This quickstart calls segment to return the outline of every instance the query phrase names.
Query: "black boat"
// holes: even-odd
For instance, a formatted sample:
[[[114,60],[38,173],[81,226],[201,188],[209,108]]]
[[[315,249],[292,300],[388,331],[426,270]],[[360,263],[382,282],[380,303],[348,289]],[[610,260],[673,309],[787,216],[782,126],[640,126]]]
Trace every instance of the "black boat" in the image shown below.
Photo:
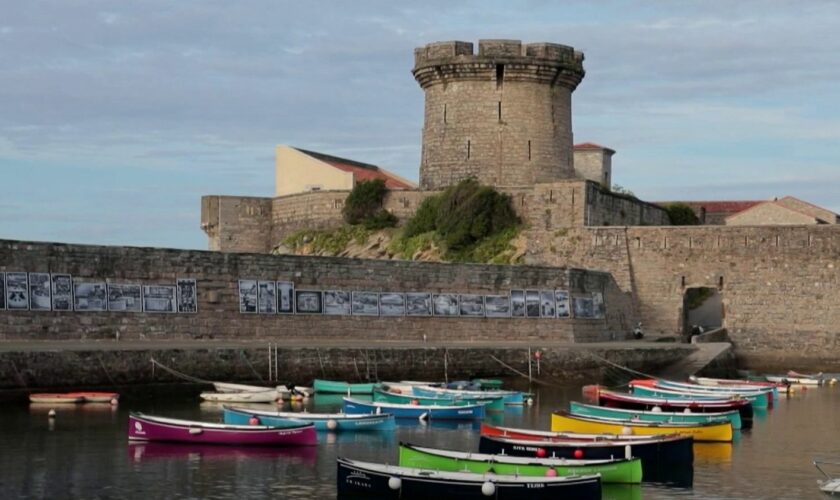
[[[618,436],[613,440],[604,439],[594,440],[522,440],[491,436],[480,436],[479,452],[489,454],[505,454],[514,456],[601,459],[623,458],[627,455],[642,459],[642,481],[647,482],[659,482],[685,487],[691,486],[693,482],[693,440],[690,436],[671,435],[667,436],[650,436],[648,440],[637,435],[629,439]]]
[[[528,477],[460,472],[446,472],[402,467],[337,458],[338,471],[337,478],[338,498],[421,499],[460,499],[533,500],[566,498],[599,500],[601,496],[601,481],[599,475],[552,477]]]

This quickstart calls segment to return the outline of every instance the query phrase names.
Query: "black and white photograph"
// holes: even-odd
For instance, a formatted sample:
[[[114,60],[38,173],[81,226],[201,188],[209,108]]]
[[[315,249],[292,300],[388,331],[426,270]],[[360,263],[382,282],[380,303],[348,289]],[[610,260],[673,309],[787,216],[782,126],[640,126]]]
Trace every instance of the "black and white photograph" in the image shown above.
[[[295,290],[295,306],[297,314],[320,314],[323,312],[322,293],[321,291],[308,290]]]
[[[509,295],[485,295],[485,315],[489,318],[506,318],[511,316],[511,303]]]
[[[484,317],[485,314],[484,299],[483,295],[466,294],[459,295],[460,316],[477,317]]]
[[[239,305],[240,313],[257,313],[258,291],[258,285],[257,280],[238,280],[239,290]]]
[[[459,314],[458,294],[433,294],[433,311],[435,316],[458,316]]]
[[[511,313],[512,317],[526,317],[526,299],[524,290],[511,290],[510,294],[511,298]]]
[[[379,298],[377,292],[362,292],[354,291],[352,294],[352,314],[356,315],[379,316],[379,311],[378,302]]]
[[[527,317],[532,318],[540,318],[540,294],[538,290],[526,290],[526,305]]]
[[[590,319],[594,317],[593,301],[591,296],[572,296],[574,316],[576,318]]]
[[[10,310],[29,310],[29,298],[27,273],[23,272],[8,272],[6,275],[6,296],[7,308]]]
[[[380,314],[383,316],[400,316],[404,315],[406,310],[405,297],[404,293],[397,293],[386,292],[380,293],[379,300]]]
[[[290,314],[294,313],[294,282],[277,281],[276,286],[278,297],[278,313],[285,314]]]
[[[37,311],[47,311],[51,310],[51,298],[50,273],[29,273],[30,308],[30,310]]]
[[[0,310],[6,310],[6,294],[5,277],[5,273],[0,273]]]
[[[275,314],[277,311],[277,304],[276,285],[274,281],[258,281],[258,312],[261,314]]]
[[[328,315],[351,315],[351,295],[349,291],[328,290],[324,292],[324,313]]]
[[[606,314],[606,310],[602,292],[592,292],[593,312],[593,317],[597,319],[604,319]]]
[[[566,318],[570,317],[570,310],[569,295],[568,291],[564,290],[555,290],[556,314],[558,318]]]
[[[406,315],[411,316],[429,316],[432,314],[431,299],[431,294],[427,293],[418,293],[414,292],[405,294],[406,304]]]
[[[51,278],[52,300],[52,309],[55,311],[73,311],[72,278],[70,274],[53,274]]]
[[[141,285],[136,284],[108,283],[108,311],[133,312],[143,312],[143,307]]]
[[[73,283],[74,307],[74,311],[107,311],[107,288],[105,282],[94,282],[78,280],[74,278]]]
[[[540,313],[541,317],[546,318],[555,318],[556,316],[555,299],[554,290],[541,290],[540,293]]]
[[[197,287],[195,279],[184,279],[180,278],[176,280],[177,294],[177,309],[179,313],[197,313]]]
[[[143,303],[145,312],[154,313],[174,313],[177,311],[176,300],[176,287],[173,285],[143,285]]]

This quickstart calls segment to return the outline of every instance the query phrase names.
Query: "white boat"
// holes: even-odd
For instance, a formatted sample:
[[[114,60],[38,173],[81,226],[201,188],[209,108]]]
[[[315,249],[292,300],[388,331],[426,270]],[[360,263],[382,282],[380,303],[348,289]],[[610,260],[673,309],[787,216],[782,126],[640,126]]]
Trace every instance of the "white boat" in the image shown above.
[[[270,403],[275,402],[278,398],[278,392],[274,389],[269,389],[258,392],[254,391],[240,392],[202,392],[200,395],[201,398],[207,401],[231,403]]]
[[[771,376],[769,375],[765,377],[767,381],[777,383],[785,383],[802,385],[817,386],[822,385],[824,379],[810,378],[802,378],[786,376]]]
[[[302,394],[305,399],[311,397],[316,393],[312,387],[294,386],[293,389],[297,392]],[[287,400],[291,398],[292,393],[286,386],[282,385],[276,386],[276,390],[278,394],[282,399]]]
[[[218,382],[213,382],[213,385],[216,391],[220,393],[228,393],[251,392],[261,392],[275,390],[271,387],[257,386],[252,385]]]

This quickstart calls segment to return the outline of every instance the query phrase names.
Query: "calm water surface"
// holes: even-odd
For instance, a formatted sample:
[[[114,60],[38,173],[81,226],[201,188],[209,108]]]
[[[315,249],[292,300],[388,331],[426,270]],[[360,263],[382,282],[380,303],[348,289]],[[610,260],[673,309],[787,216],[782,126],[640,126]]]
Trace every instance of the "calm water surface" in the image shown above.
[[[281,450],[180,445],[129,444],[125,436],[128,410],[160,415],[216,421],[222,417],[220,407],[199,403],[197,396],[148,395],[125,398],[118,408],[88,405],[58,410],[53,426],[47,417],[48,407],[8,404],[0,407],[0,495],[4,498],[290,498],[335,498],[335,456],[395,463],[399,441],[439,447],[477,450],[478,426],[469,424],[427,425],[411,422],[400,425],[396,433],[372,433],[320,434],[318,447]],[[819,474],[810,462],[814,457],[840,457],[840,388],[829,387],[806,391],[781,400],[775,408],[757,414],[754,429],[742,432],[736,443],[695,445],[694,481],[692,488],[676,488],[646,484],[627,495],[631,498],[659,499],[678,498],[727,499],[764,498],[823,498],[816,485]],[[502,416],[491,418],[491,423],[548,429],[551,411],[565,407],[569,400],[580,400],[580,386],[536,389],[534,406],[509,410]],[[310,411],[331,411],[340,407],[340,398],[326,396],[305,404]]]

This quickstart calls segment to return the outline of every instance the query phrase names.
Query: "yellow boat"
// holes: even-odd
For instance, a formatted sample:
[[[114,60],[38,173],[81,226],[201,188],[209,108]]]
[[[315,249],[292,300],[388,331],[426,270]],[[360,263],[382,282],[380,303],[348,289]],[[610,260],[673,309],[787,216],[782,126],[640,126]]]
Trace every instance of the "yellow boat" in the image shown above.
[[[733,430],[730,422],[698,423],[682,424],[659,422],[645,422],[622,419],[617,419],[574,415],[564,411],[552,414],[551,421],[551,431],[558,432],[568,432],[598,434],[648,435],[677,434],[691,436],[695,441],[708,442],[731,442],[733,438]]]

